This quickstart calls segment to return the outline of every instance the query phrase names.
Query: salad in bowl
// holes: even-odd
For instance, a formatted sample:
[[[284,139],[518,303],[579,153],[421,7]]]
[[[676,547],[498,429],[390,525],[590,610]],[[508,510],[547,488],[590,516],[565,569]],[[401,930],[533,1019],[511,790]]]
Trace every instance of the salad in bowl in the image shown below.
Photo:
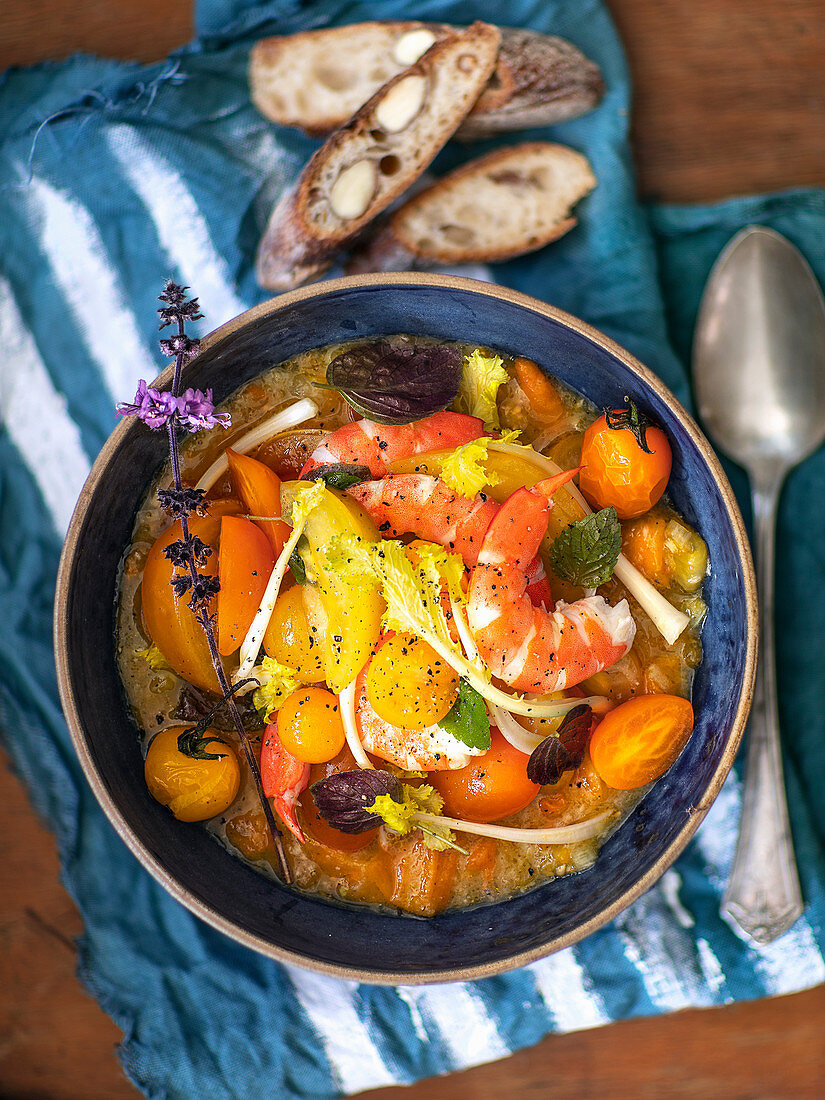
[[[121,578],[117,656],[141,736],[148,789],[182,821],[200,821],[229,851],[266,873],[323,896],[428,917],[445,909],[495,901],[592,864],[602,843],[681,753],[692,731],[691,684],[701,658],[702,584],[709,567],[706,543],[667,499],[672,452],[666,435],[630,398],[602,411],[526,357],[464,342],[397,334],[309,350],[256,376],[208,417],[209,432],[191,432],[176,459],[181,488],[196,495],[184,538],[172,464],[163,470],[138,512]],[[147,415],[144,389],[121,412],[155,422],[164,397],[156,391]],[[192,577],[184,539],[198,539]],[[210,576],[209,599],[199,594]]]

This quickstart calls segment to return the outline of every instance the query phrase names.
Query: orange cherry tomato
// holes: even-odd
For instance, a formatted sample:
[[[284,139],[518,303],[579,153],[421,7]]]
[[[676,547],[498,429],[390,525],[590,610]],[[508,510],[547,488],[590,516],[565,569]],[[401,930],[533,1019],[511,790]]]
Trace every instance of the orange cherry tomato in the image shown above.
[[[263,463],[227,448],[226,452],[234,491],[244,503],[249,514],[255,516],[281,516],[280,479],[276,473]],[[291,533],[290,526],[281,520],[255,520],[256,525],[267,536],[276,559]]]
[[[496,728],[491,733],[491,747],[485,754],[473,758],[465,768],[431,773],[427,779],[444,799],[444,814],[464,820],[491,822],[511,815],[526,807],[540,790],[540,786],[531,782],[527,777],[526,770],[529,756],[515,749]]]
[[[141,604],[144,623],[152,640],[173,670],[185,680],[197,687],[218,694],[220,689],[212,664],[207,641],[201,625],[188,607],[187,596],[176,600],[171,585],[172,576],[184,572],[174,567],[164,553],[165,548],[182,537],[181,524],[179,520],[161,534],[148,554],[141,585]],[[214,573],[222,517],[239,512],[242,506],[237,500],[225,499],[211,502],[208,515],[204,517],[193,514],[189,517],[190,532],[212,547],[213,554],[199,572]]]
[[[218,566],[220,589],[217,599],[217,632],[218,648],[221,655],[229,655],[239,648],[251,624],[267,585],[275,560],[268,538],[250,521],[240,516],[224,516],[221,521],[220,549]]]
[[[653,694],[634,697],[610,711],[595,729],[590,741],[589,750],[596,772],[609,787],[620,790],[632,790],[655,780],[665,773],[676,760],[690,737],[694,722],[693,710],[689,701],[678,696],[662,694]]]
[[[672,465],[672,452],[665,433],[658,427],[646,424],[633,403],[629,401],[629,408],[613,410],[597,419],[584,433],[581,457],[582,469],[579,476],[579,488],[593,508],[615,507],[619,519],[634,518],[649,510],[661,497],[667,485]]]
[[[334,758],[343,749],[346,739],[337,696],[322,688],[313,686],[298,689],[289,696],[278,712],[277,725],[279,738],[284,748],[297,759],[310,764],[324,763]]]
[[[350,852],[359,851],[371,843],[377,834],[378,826],[364,833],[352,834],[342,832],[331,825],[318,813],[311,790],[307,789],[299,798],[299,804],[301,811],[301,822],[305,833],[317,842],[337,851]],[[313,766],[311,770],[310,785],[337,773],[358,770],[358,765],[349,748],[346,744],[342,751],[327,763]]]

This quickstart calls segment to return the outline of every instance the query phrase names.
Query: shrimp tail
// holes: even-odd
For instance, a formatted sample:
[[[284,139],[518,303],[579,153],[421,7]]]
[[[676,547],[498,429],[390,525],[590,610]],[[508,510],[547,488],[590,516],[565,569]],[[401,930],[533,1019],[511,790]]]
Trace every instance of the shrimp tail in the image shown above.
[[[280,741],[275,723],[266,726],[263,742],[260,767],[262,784],[265,796],[271,799],[275,811],[301,844],[305,843],[305,837],[296,818],[296,806],[298,799],[308,785],[310,777],[310,766],[297,759],[284,748]]]

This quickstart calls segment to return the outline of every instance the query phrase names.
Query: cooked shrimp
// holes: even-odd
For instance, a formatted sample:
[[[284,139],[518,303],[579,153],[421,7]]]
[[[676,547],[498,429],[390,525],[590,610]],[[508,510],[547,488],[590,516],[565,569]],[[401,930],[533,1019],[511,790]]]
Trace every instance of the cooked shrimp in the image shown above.
[[[371,517],[385,537],[412,534],[458,552],[469,568],[476,564],[484,535],[501,506],[483,493],[469,499],[458,496],[438,479],[429,475],[401,474],[389,476],[379,481],[364,482],[350,488],[347,493],[358,501]],[[552,607],[552,594],[541,558],[537,555],[526,571],[528,582],[527,593],[532,603],[548,610]]]
[[[537,554],[534,560],[526,569],[527,585],[526,592],[532,604],[537,607],[542,607],[549,612],[553,606],[552,592],[541,556]]]
[[[612,608],[600,595],[587,597],[567,606],[560,602],[552,613],[533,605],[527,593],[528,579],[525,568],[533,561],[546,530],[550,498],[560,484],[558,478],[549,478],[530,488],[517,489],[500,508],[486,532],[469,587],[467,612],[469,624],[480,654],[492,674],[518,690],[545,694],[572,686],[620,660],[631,648],[636,630],[626,599]]]
[[[261,778],[265,796],[271,799],[276,812],[301,844],[305,843],[305,838],[296,817],[296,806],[298,799],[309,783],[310,775],[310,766],[291,755],[281,744],[276,724],[270,724],[265,727],[260,764]]]
[[[466,767],[472,756],[480,754],[483,750],[469,748],[447,731],[437,724],[418,729],[409,729],[396,726],[382,718],[372,707],[366,693],[367,665],[356,681],[354,704],[359,737],[365,751],[405,770],[416,771],[442,771]]]
[[[301,471],[301,476],[318,466],[343,463],[367,466],[374,477],[381,478],[387,474],[390,463],[414,455],[436,450],[455,448],[480,437],[484,430],[483,421],[478,418],[449,411],[443,411],[410,424],[396,425],[379,424],[365,419],[348,423],[333,431],[315,450]]]
[[[347,490],[348,494],[360,504],[370,516],[384,537],[391,538],[404,534],[413,534],[422,539],[439,544],[459,553],[467,565],[475,565],[485,533],[501,506],[482,493],[470,499],[458,495],[443,482],[434,476],[413,473],[387,476],[381,480],[360,483]]]

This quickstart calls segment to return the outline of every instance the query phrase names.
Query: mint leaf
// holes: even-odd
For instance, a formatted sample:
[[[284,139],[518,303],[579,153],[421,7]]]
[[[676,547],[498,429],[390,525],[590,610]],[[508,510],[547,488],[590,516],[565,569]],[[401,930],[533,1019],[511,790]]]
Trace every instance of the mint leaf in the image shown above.
[[[455,703],[445,717],[439,722],[440,726],[449,732],[468,747],[486,750],[490,748],[491,743],[489,715],[483,697],[468,681],[462,678],[459,685],[459,693]]]
[[[549,558],[552,570],[557,576],[574,584],[587,588],[595,588],[607,582],[612,576],[622,545],[621,529],[615,508],[609,507],[587,516],[569,525],[560,533],[551,546]]]

